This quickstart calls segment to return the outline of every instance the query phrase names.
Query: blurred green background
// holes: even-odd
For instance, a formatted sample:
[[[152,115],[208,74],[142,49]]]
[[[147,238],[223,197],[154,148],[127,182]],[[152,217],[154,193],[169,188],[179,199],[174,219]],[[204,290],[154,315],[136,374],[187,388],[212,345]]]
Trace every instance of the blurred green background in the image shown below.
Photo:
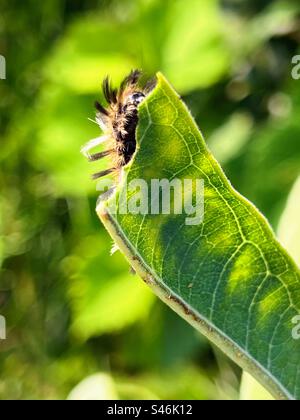
[[[276,230],[291,190],[299,174],[300,162],[300,82],[291,78],[292,57],[300,52],[300,1],[238,0],[54,0],[35,1],[0,0],[0,52],[7,60],[7,80],[0,80],[0,314],[7,318],[7,340],[0,342],[0,399],[62,399],[70,397],[193,399],[237,398],[241,372],[187,324],[157,300],[137,276],[132,275],[124,258],[118,252],[110,257],[111,241],[94,213],[97,194],[90,175],[94,170],[79,153],[80,146],[90,139],[99,135],[99,128],[87,118],[94,118],[93,102],[101,98],[100,85],[103,77],[109,73],[117,84],[132,68],[142,68],[148,77],[160,70],[166,75],[187,103],[203,132],[211,149],[220,162],[233,185],[260,208]],[[79,388],[73,388],[88,378]]]

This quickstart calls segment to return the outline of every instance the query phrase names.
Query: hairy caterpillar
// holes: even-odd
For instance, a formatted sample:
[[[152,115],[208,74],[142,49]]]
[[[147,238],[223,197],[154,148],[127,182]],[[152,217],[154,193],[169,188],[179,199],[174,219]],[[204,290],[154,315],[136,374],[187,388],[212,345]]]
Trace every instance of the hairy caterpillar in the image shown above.
[[[147,95],[154,87],[155,81],[151,80],[147,83],[145,87],[140,87],[139,82],[141,75],[140,70],[133,70],[121,83],[119,89],[113,89],[107,76],[103,82],[103,93],[108,105],[106,108],[98,102],[95,103],[97,109],[96,120],[103,132],[103,135],[90,141],[82,147],[81,152],[91,161],[96,161],[107,156],[111,157],[112,167],[94,174],[92,179],[97,179],[112,173],[118,173],[131,159],[136,149],[136,141],[135,134],[138,121],[138,106],[144,100]],[[91,149],[98,146],[103,143],[107,143],[107,148],[105,151],[92,154],[89,153]]]

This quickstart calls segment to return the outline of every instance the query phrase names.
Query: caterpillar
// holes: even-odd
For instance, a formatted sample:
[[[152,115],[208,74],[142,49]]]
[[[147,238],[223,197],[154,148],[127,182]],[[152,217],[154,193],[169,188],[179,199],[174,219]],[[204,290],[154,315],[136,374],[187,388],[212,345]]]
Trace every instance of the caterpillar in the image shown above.
[[[141,71],[137,70],[132,70],[128,76],[123,80],[118,89],[114,89],[111,85],[109,77],[106,77],[103,81],[102,87],[104,97],[108,105],[105,107],[97,101],[95,105],[97,111],[96,116],[96,121],[103,132],[103,135],[90,141],[82,147],[81,152],[92,162],[103,158],[109,156],[113,167],[96,173],[91,178],[97,179],[113,173],[119,173],[122,168],[130,161],[136,149],[136,129],[138,122],[138,107],[154,87],[156,82],[155,80],[151,80],[143,87],[140,86]],[[101,152],[90,154],[90,150],[104,143],[108,145],[107,149]]]

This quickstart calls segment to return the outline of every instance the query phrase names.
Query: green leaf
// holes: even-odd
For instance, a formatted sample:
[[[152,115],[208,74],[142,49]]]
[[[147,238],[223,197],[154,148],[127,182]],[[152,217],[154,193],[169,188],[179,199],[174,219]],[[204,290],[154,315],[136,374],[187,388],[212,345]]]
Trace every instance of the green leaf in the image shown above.
[[[195,399],[204,400],[215,400],[230,399],[231,393],[227,387],[226,393],[222,393],[215,380],[210,378],[198,368],[187,365],[176,365],[176,369],[164,369],[157,371],[152,369],[142,375],[137,374],[130,378],[130,383],[127,377],[123,378],[116,378],[118,392],[121,400],[144,399],[179,400],[184,394],[186,399],[195,400]]]
[[[228,46],[224,36],[224,17],[220,14],[218,2],[215,0],[208,1],[204,0],[186,0],[185,2],[171,1],[170,14],[172,17],[172,25],[169,32],[166,37],[162,65],[164,71],[181,92],[189,92],[198,87],[208,87],[219,81],[229,70],[231,59]]]
[[[292,189],[289,196],[286,207],[281,217],[278,230],[278,235],[282,243],[288,250],[296,262],[300,265],[300,245],[299,241],[300,233],[300,221],[299,217],[300,211],[300,176],[299,176]]]
[[[112,211],[113,196],[106,201],[102,200],[96,209],[108,231],[134,268],[159,297],[185,319],[212,341],[243,368],[263,384],[277,398],[300,399],[300,341],[292,338],[293,318],[300,313],[300,275],[297,266],[278,242],[266,220],[254,206],[233,189],[220,167],[207,148],[202,136],[184,104],[163,76],[159,73],[157,86],[140,107],[137,134],[138,149],[134,158],[125,169],[125,174],[116,191],[116,197],[120,197],[126,186],[125,180],[144,179],[149,186],[151,179],[203,179],[205,187],[204,206],[204,222],[198,225],[190,226],[185,224],[186,214],[177,215],[123,214]]]
[[[300,162],[300,144],[299,140],[300,131],[300,127],[297,116],[299,112],[298,109],[288,120],[269,124],[261,131],[256,132],[256,136],[253,140],[248,151],[244,183],[247,184],[243,186],[249,196],[259,207],[264,214],[266,213],[275,227],[283,210],[287,194],[293,185],[299,174]]]
[[[154,297],[146,286],[140,282],[138,278],[130,272],[127,264],[118,252],[110,257],[103,234],[96,236],[89,236],[81,242],[77,250],[77,255],[70,256],[64,260],[63,267],[65,274],[72,278],[69,288],[69,295],[73,312],[73,319],[72,332],[78,338],[84,340],[107,333],[115,333],[147,317],[154,301]]]

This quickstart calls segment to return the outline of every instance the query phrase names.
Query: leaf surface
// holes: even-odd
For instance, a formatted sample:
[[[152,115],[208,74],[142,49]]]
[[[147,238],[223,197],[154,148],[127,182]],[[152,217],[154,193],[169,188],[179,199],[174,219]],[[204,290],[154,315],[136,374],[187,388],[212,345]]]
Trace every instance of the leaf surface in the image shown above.
[[[292,338],[293,318],[300,313],[300,277],[298,267],[276,239],[267,221],[252,204],[233,189],[219,165],[209,151],[201,134],[185,105],[162,75],[158,73],[158,84],[139,108],[139,122],[137,130],[138,147],[134,158],[126,168],[123,180],[119,183],[115,195],[99,203],[97,211],[105,226],[133,267],[160,298],[219,347],[239,365],[257,379],[278,398],[300,399],[300,341]],[[175,179],[204,179],[204,222],[194,226],[186,225],[186,214],[173,215],[127,214],[112,211],[112,201],[123,194],[127,183],[135,179],[145,179],[150,190],[151,179]],[[127,201],[132,197],[128,192]]]

